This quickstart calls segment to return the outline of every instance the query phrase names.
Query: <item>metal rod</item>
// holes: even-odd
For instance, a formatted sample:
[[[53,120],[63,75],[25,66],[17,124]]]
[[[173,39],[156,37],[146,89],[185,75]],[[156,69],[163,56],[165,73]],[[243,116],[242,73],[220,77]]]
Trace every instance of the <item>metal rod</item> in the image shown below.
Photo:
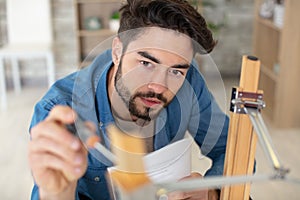
[[[98,135],[97,135],[93,132],[85,125],[85,121],[78,115],[76,119],[74,124],[67,125],[68,130],[80,138],[82,141],[90,147],[94,148],[105,157],[110,161],[113,163],[116,163],[117,159],[117,157],[104,146],[99,142],[100,140]],[[86,143],[89,139],[95,137],[96,137],[98,141],[93,142],[92,146],[89,146],[90,145]]]
[[[258,109],[254,108],[250,108],[244,107],[245,112],[249,115],[250,119],[258,137],[260,144],[273,167],[276,169],[281,169],[283,168],[273,144],[269,134],[262,117]]]
[[[266,175],[252,175],[234,176],[230,176],[226,177],[222,176],[218,176],[200,179],[201,178],[183,181],[172,183],[159,184],[155,185],[161,188],[158,192],[162,194],[161,190],[162,191],[166,193],[174,191],[183,191],[187,190],[204,189],[219,188],[222,186],[227,186],[237,184],[242,184],[252,182],[264,181],[274,179],[275,175],[270,175],[264,174]]]

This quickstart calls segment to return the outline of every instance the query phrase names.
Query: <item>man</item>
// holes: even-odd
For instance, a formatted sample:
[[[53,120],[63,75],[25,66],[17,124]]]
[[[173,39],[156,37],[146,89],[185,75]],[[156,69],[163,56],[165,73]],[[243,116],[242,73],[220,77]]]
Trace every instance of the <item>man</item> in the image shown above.
[[[31,138],[29,146],[29,161],[35,182],[32,194],[32,199],[93,199],[97,200],[110,199],[105,176],[107,167],[112,165],[103,158],[99,158],[88,152],[80,141],[66,129],[66,124],[72,124],[78,115],[84,118],[87,122],[87,126],[101,137],[103,143],[109,148],[110,143],[106,131],[106,126],[113,123],[130,134],[131,130],[141,130],[148,152],[154,151],[183,138],[186,131],[190,132],[198,145],[202,147],[202,152],[213,160],[213,166],[205,175],[222,175],[223,169],[228,123],[228,119],[220,110],[205,84],[195,65],[193,58],[196,52],[208,53],[213,49],[215,42],[202,16],[184,0],[129,0],[121,9],[121,19],[118,37],[113,38],[111,50],[106,51],[97,57],[91,65],[56,82],[41,101],[37,103],[30,128]],[[177,192],[169,195],[169,199],[209,199],[216,194],[214,190],[206,191]],[[190,177],[185,178],[201,177],[196,173],[192,173]],[[100,126],[95,127],[93,123]]]

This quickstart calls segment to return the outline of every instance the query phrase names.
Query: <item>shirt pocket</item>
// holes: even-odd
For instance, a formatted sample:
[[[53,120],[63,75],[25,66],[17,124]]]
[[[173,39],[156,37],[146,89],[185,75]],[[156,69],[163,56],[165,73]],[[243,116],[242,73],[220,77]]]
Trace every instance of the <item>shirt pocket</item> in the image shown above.
[[[106,177],[107,173],[106,166],[95,167],[89,166],[84,176],[78,181],[77,192],[87,197],[92,200],[110,200],[110,195],[109,188],[107,184]]]

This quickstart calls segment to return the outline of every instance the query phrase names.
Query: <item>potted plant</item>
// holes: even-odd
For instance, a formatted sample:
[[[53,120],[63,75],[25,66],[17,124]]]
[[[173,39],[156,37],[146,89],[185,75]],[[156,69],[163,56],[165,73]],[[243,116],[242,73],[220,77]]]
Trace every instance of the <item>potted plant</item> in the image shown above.
[[[110,18],[109,22],[109,26],[112,31],[117,32],[119,28],[120,24],[120,15],[118,11],[114,11],[116,12],[113,12]]]
[[[86,18],[85,18],[84,22],[84,26],[86,30],[98,30],[102,28],[102,24],[100,18],[99,18],[95,16],[91,16]]]

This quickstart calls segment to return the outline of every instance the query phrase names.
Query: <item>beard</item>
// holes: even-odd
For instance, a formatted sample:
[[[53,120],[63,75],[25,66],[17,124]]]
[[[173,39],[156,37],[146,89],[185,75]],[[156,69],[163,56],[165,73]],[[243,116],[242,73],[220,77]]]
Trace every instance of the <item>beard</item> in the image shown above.
[[[122,64],[122,60],[121,58],[116,74],[114,82],[115,87],[118,94],[121,98],[127,107],[131,115],[143,120],[147,121],[151,121],[151,116],[150,114],[152,110],[156,114],[152,115],[152,116],[156,116],[159,112],[161,109],[155,112],[154,109],[144,106],[138,106],[137,101],[138,98],[156,98],[162,102],[164,103],[162,107],[166,107],[167,103],[167,99],[161,94],[156,93],[152,91],[146,92],[147,93],[137,92],[132,95],[129,90],[125,85],[123,82],[121,68]]]

